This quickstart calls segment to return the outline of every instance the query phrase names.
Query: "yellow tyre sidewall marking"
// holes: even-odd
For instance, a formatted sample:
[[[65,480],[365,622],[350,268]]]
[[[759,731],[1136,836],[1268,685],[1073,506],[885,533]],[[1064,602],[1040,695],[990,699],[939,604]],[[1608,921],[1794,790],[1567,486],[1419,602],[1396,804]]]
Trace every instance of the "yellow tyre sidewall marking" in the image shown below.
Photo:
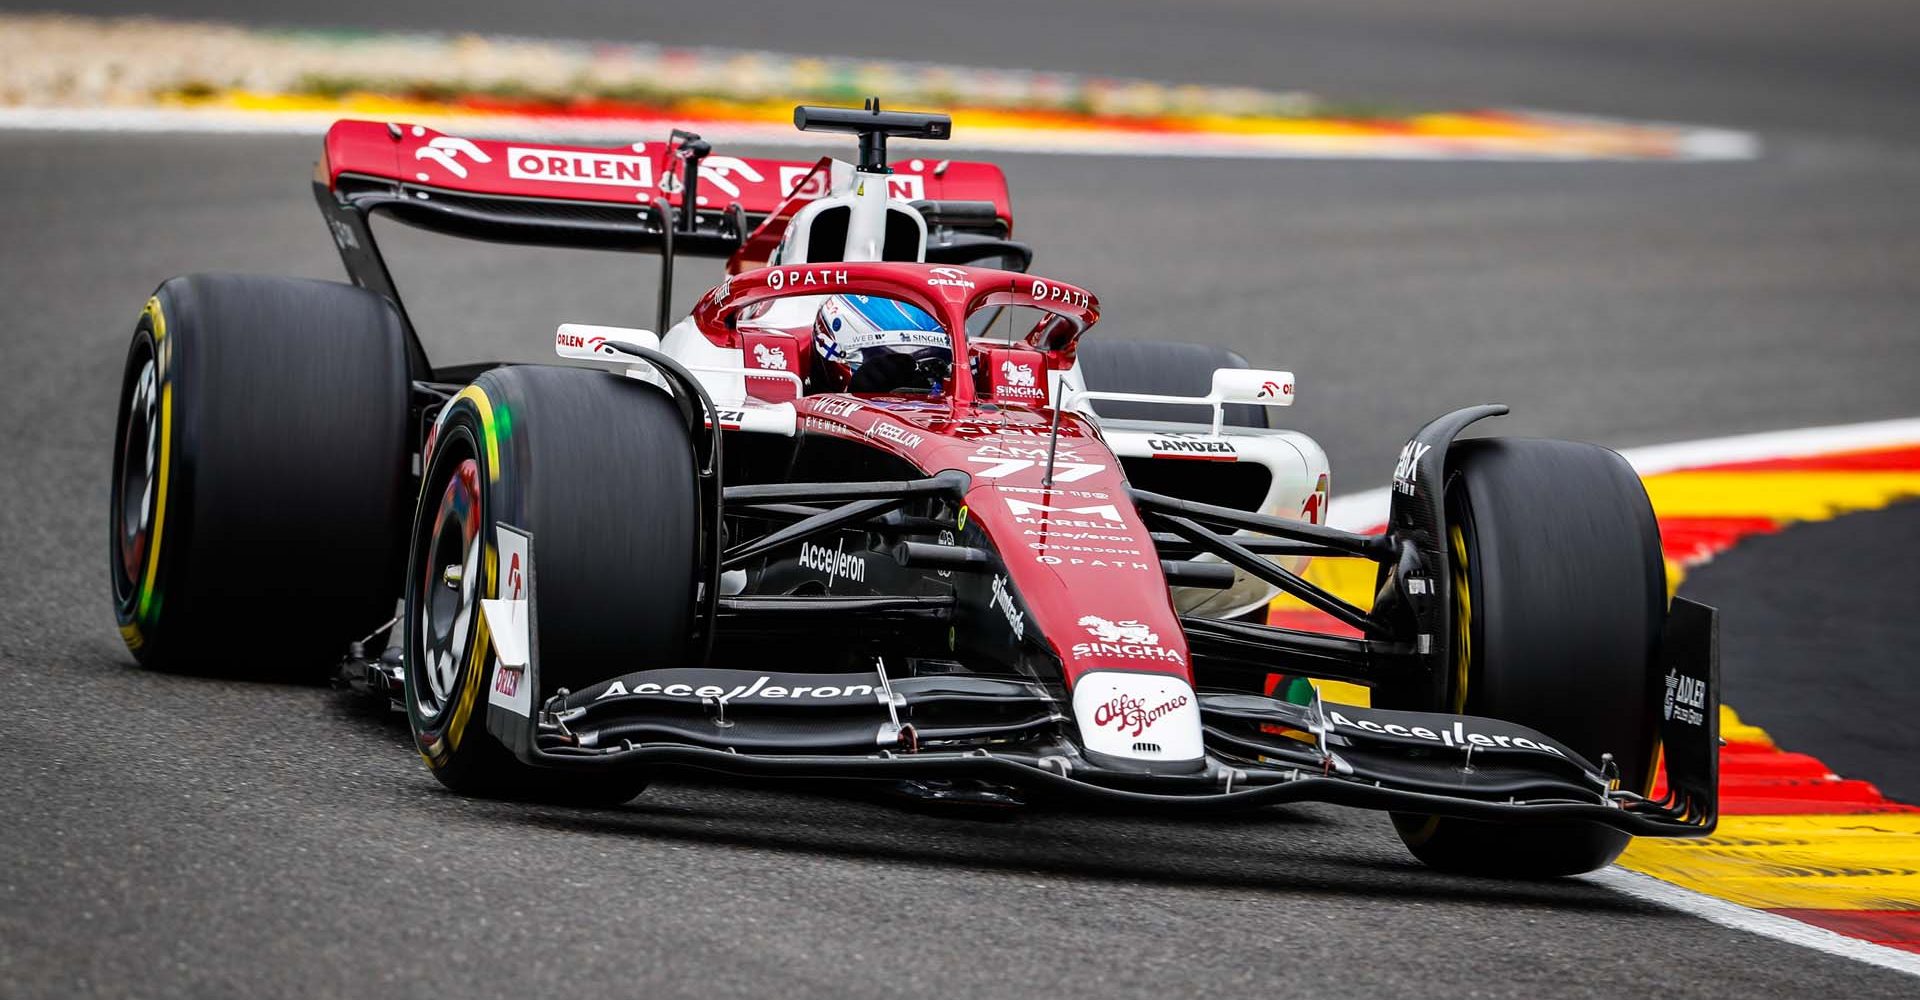
[[[1472,605],[1469,581],[1467,549],[1463,531],[1458,524],[1450,525],[1450,537],[1455,556],[1453,571],[1457,620],[1455,624],[1455,687],[1450,701],[1453,714],[1464,714],[1472,649],[1471,639]]]
[[[157,296],[149,299],[143,311],[153,333],[156,368],[160,383],[159,469],[154,517],[144,579],[141,584],[134,614],[135,621],[150,621],[162,547],[170,479],[172,378],[170,373],[172,346],[167,337],[165,316]]]
[[[486,456],[488,482],[496,482],[499,476],[500,456],[494,409],[490,400],[478,385],[468,385],[455,396],[454,403],[464,400],[470,403],[476,411],[480,421]]]
[[[474,633],[469,649],[467,671],[447,731],[447,738],[455,751],[459,748],[471,716],[488,662],[490,650],[490,635],[484,615],[480,613],[476,598]],[[482,539],[485,568],[485,585],[481,593],[482,597],[495,594],[497,558],[491,541]],[[482,524],[483,534],[492,534],[490,525]]]

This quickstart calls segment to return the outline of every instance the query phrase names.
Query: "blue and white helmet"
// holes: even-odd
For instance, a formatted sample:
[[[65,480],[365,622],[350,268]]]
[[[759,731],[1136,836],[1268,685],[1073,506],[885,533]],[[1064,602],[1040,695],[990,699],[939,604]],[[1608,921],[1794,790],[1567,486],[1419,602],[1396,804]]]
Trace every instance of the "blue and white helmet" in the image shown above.
[[[911,304],[879,296],[837,295],[829,297],[818,312],[814,326],[816,362],[812,369],[825,389],[878,392],[930,387],[923,373],[932,370],[944,371],[952,362],[951,338],[935,318]]]

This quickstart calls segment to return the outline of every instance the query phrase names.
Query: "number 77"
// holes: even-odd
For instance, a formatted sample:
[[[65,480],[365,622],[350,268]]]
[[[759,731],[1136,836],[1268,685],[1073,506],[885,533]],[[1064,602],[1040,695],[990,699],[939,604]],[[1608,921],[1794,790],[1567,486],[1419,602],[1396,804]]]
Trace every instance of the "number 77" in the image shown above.
[[[968,462],[989,463],[991,467],[977,472],[978,477],[989,479],[1005,478],[1021,471],[1041,465],[1038,461],[1026,459],[1000,458],[988,456],[968,456]],[[1060,461],[1055,461],[1053,481],[1063,483],[1072,483],[1096,474],[1106,468],[1103,464]]]

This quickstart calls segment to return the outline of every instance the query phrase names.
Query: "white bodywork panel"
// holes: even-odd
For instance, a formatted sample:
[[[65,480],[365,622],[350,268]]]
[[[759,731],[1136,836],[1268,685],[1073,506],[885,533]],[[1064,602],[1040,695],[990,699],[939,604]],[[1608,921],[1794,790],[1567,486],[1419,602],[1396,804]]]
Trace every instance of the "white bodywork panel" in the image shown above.
[[[884,244],[889,213],[899,213],[917,226],[917,245],[910,259],[924,262],[927,228],[924,217],[906,201],[890,198],[886,174],[863,174],[849,164],[836,160],[831,163],[829,194],[814,200],[795,213],[769,263],[786,264],[835,261],[857,262],[886,260]],[[846,208],[850,213],[844,244],[823,252],[810,244],[815,221],[826,212]]]
[[[496,525],[496,547],[499,569],[498,599],[483,598],[480,603],[497,662],[488,696],[488,704],[531,718],[532,685],[528,676],[531,657],[531,539],[528,534],[502,523]]]
[[[659,350],[659,337],[651,331],[641,329],[576,323],[561,323],[556,332],[556,352],[560,357],[575,360],[605,362],[610,360],[633,361],[639,360],[612,346],[609,342],[626,343],[650,350]]]
[[[736,375],[710,371],[694,373],[716,405],[722,408],[742,406],[747,400],[745,385],[745,361],[741,350],[717,346],[698,330],[691,316],[676,323],[661,339],[661,351],[688,367],[739,370],[741,374]]]
[[[1163,674],[1097,670],[1081,676],[1073,685],[1074,716],[1084,747],[1093,752],[1121,758],[1151,762],[1195,761],[1204,755],[1201,719],[1197,697],[1183,679]]]
[[[786,402],[771,403],[759,400],[751,400],[735,406],[718,406],[722,430],[770,434],[792,438],[797,433],[797,415],[794,405]]]
[[[1289,430],[1227,426],[1216,429],[1209,424],[1174,421],[1108,419],[1095,414],[1088,400],[1074,397],[1085,389],[1085,378],[1077,361],[1069,370],[1053,373],[1054,397],[1069,399],[1068,409],[1097,422],[1111,450],[1119,457],[1172,462],[1224,457],[1227,453],[1199,450],[1214,442],[1231,448],[1232,460],[1258,462],[1270,472],[1269,486],[1255,511],[1271,516],[1304,521],[1310,497],[1322,490],[1322,480],[1329,475],[1328,461],[1322,448],[1307,434]],[[1236,568],[1234,586],[1225,590],[1172,587],[1176,609],[1181,613],[1226,619],[1258,609],[1278,595],[1278,589]],[[1246,370],[1247,378],[1215,379],[1214,394],[1223,397],[1258,396],[1269,377],[1282,384],[1284,400],[1263,401],[1270,405],[1291,405],[1294,393],[1292,373]],[[1272,557],[1275,563],[1297,574],[1304,571],[1308,557]],[[1154,442],[1185,441],[1190,446],[1156,447]],[[1221,562],[1218,556],[1202,553],[1196,561]],[[1327,496],[1321,495],[1319,509],[1323,518]],[[1189,405],[1206,405],[1206,399],[1194,398]],[[1240,530],[1237,535],[1252,536],[1258,533]]]
[[[1111,450],[1119,457],[1170,462],[1254,462],[1269,471],[1270,483],[1256,510],[1264,515],[1304,521],[1310,498],[1319,491],[1329,466],[1323,450],[1309,437],[1296,431],[1228,426],[1215,436],[1207,424],[1101,419],[1102,432]],[[1257,609],[1275,597],[1278,589],[1236,568],[1234,586],[1225,590],[1173,587],[1174,602],[1179,612],[1225,619]],[[1297,574],[1305,569],[1307,557],[1273,557],[1274,562]],[[1219,562],[1218,556],[1202,553],[1197,561]],[[1240,531],[1238,535],[1251,536],[1254,532]]]

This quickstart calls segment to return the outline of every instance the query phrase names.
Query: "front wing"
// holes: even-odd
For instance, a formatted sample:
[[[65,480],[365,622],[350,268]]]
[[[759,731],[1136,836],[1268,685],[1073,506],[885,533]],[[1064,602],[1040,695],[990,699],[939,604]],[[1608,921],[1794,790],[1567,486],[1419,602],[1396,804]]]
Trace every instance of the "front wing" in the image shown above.
[[[1089,759],[1072,739],[1071,701],[1054,686],[1030,680],[966,675],[889,678],[883,670],[832,674],[678,668],[636,671],[548,699],[538,710],[504,697],[489,701],[487,727],[530,765],[564,768],[641,769],[676,766],[768,779],[978,780],[1017,789],[1025,796],[1117,802],[1216,811],[1307,801],[1499,822],[1591,821],[1643,836],[1701,836],[1713,831],[1717,818],[1718,666],[1715,612],[1710,608],[1676,598],[1655,660],[1648,712],[1658,719],[1664,750],[1664,793],[1652,799],[1622,786],[1609,756],[1596,763],[1545,735],[1502,720],[1283,701],[1248,693],[1199,692],[1207,753],[1203,769],[1168,772]],[[530,656],[512,680],[536,691],[537,656]]]

